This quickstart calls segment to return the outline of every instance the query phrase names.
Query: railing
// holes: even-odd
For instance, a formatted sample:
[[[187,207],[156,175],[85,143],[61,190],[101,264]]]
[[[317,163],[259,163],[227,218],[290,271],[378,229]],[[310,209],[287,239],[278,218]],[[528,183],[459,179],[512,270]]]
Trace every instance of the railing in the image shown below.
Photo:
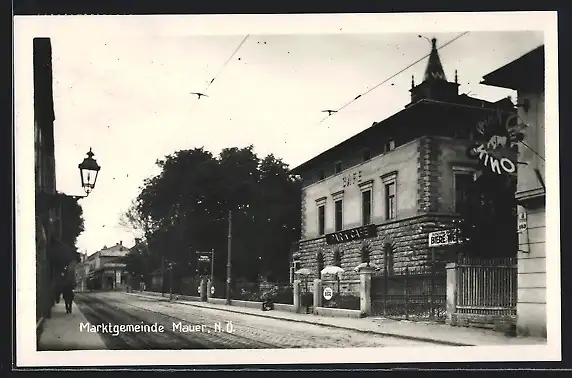
[[[410,320],[428,320],[444,322],[446,318],[446,272],[442,264],[431,264],[426,271],[411,271],[407,268],[394,274],[382,273],[373,277],[371,289],[372,301],[372,314],[392,318]]]
[[[456,292],[456,313],[461,314],[490,315],[516,315],[517,291],[517,258],[498,258],[488,259],[469,257],[460,257],[456,266]]]

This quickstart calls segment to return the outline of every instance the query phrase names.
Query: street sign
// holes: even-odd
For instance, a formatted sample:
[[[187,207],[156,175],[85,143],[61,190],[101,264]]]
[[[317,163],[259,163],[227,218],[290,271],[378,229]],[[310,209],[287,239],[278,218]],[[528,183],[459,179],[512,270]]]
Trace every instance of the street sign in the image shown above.
[[[429,233],[428,240],[429,238],[429,247],[434,247],[454,245],[460,243],[457,236],[459,229],[450,229],[448,230],[437,231]]]
[[[215,287],[213,286],[212,285],[210,291],[213,296],[215,293]]]
[[[323,295],[324,299],[328,300],[332,299],[333,295],[333,290],[331,288],[327,287],[323,289]]]
[[[518,214],[518,218],[517,231],[519,233],[521,233],[527,230],[528,227],[527,222],[527,214],[524,212],[522,212]]]

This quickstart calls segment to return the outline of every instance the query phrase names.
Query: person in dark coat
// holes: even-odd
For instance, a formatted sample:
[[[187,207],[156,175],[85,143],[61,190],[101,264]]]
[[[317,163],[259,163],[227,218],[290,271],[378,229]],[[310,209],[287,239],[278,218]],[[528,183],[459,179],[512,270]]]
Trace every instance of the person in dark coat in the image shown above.
[[[74,298],[74,293],[73,286],[71,285],[66,285],[63,290],[62,292],[64,301],[65,301],[66,313],[72,313],[72,305]]]

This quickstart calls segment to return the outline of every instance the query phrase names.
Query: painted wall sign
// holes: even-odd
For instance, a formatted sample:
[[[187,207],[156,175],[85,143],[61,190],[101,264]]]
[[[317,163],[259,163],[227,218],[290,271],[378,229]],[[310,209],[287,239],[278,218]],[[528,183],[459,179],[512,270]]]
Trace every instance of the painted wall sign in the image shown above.
[[[373,237],[377,235],[377,229],[375,225],[368,225],[352,229],[331,233],[326,235],[326,244],[336,244],[355,240],[359,240]]]
[[[451,229],[447,230],[436,231],[429,233],[428,240],[429,247],[434,247],[454,245],[460,243],[458,236],[459,230],[457,229]]]
[[[344,188],[361,182],[362,180],[362,173],[361,171],[357,171],[347,175],[342,178]]]
[[[486,117],[479,121],[476,126],[477,133],[480,133],[487,142],[483,143],[479,143],[469,147],[466,154],[471,158],[477,158],[483,166],[489,168],[493,173],[500,174],[516,174],[516,170],[517,148],[514,144],[523,140],[524,136],[522,132],[526,126],[520,120],[516,113],[497,109],[488,113]]]

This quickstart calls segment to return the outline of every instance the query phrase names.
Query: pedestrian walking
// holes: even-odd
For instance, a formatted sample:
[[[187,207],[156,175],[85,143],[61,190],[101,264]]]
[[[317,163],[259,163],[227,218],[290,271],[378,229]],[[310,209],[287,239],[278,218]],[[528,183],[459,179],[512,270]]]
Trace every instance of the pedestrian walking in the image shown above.
[[[67,313],[71,314],[72,312],[72,305],[74,298],[74,291],[73,286],[68,284],[64,287],[63,292],[63,298],[65,302],[66,312]]]

